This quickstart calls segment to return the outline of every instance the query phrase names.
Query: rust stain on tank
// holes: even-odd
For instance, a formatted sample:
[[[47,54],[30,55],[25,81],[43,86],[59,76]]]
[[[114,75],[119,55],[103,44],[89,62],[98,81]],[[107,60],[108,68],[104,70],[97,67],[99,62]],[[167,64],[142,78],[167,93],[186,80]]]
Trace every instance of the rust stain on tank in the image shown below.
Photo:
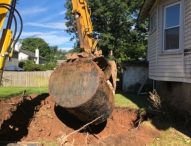
[[[114,100],[114,96],[112,91],[107,83],[104,72],[100,68],[94,61],[88,58],[79,58],[72,62],[65,62],[59,67],[54,71],[50,78],[49,85],[49,92],[54,98],[57,104],[66,109],[77,117],[84,122],[88,122],[98,117],[103,115],[102,119],[99,120],[99,123],[105,121],[110,115],[113,109]]]

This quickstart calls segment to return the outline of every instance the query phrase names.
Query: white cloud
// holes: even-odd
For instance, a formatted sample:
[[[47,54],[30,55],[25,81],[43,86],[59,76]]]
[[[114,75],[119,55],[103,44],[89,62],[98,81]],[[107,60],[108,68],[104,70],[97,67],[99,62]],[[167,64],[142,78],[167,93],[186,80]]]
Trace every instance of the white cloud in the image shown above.
[[[49,22],[45,23],[37,22],[29,22],[24,25],[36,27],[47,28],[53,29],[66,30],[66,26],[64,21],[60,21],[62,22]]]
[[[55,35],[49,34],[51,35],[42,35],[38,37],[41,37],[47,42],[51,45],[58,45],[58,46],[68,43],[70,43],[70,37],[61,36]]]
[[[74,49],[71,47],[65,47],[63,48],[58,48],[62,50],[68,51]]]
[[[29,15],[36,14],[40,13],[45,12],[49,9],[44,7],[43,8],[41,7],[36,6],[34,7],[33,7],[22,9],[20,13],[23,15]]]
[[[22,37],[23,38],[32,37],[36,37],[43,34],[41,33],[43,32],[22,32],[21,38]]]
[[[64,10],[60,12],[59,15],[65,15],[66,11],[67,10]]]
[[[64,31],[59,32],[61,31],[52,31],[46,32],[42,32],[38,31],[40,32],[22,32],[22,37],[26,38],[27,37],[34,37],[42,35],[49,35],[61,33],[64,33]]]
[[[60,11],[59,13],[54,13],[56,14],[49,15],[46,17],[42,18],[40,22],[47,22],[52,20],[57,17],[58,17],[62,16],[61,17],[65,16],[66,10],[62,10],[64,11]],[[63,19],[64,19],[64,18],[63,17]]]
[[[61,49],[66,50],[70,50],[73,48],[69,46],[73,46],[74,42],[70,41],[70,37],[62,35],[60,35],[60,31],[51,31],[49,32],[23,32],[21,37],[23,38],[32,37],[39,37],[45,40],[49,45],[54,46],[56,45],[57,46]],[[63,48],[59,46],[61,46],[67,46],[69,47],[65,47]]]

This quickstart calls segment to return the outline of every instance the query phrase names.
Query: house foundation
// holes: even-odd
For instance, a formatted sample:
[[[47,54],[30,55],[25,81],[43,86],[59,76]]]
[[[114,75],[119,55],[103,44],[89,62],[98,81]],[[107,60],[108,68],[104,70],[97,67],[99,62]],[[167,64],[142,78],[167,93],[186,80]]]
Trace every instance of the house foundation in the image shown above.
[[[178,110],[178,111],[182,111],[190,115],[191,117],[191,84],[189,83],[175,82],[171,82],[157,81],[156,83],[156,87],[157,91],[160,96],[162,100],[164,100],[170,105]]]

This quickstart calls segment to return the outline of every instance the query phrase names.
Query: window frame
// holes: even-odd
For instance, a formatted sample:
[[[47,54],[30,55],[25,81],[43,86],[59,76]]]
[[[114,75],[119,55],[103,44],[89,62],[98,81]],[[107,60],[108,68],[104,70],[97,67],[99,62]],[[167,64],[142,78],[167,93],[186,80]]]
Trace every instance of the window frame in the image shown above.
[[[180,51],[182,47],[182,27],[183,23],[182,25],[183,21],[182,4],[182,2],[180,1],[177,2],[165,5],[163,9],[163,52],[171,52]],[[178,25],[171,27],[166,28],[166,14],[167,8],[177,5],[178,3],[180,6],[180,14],[179,25]],[[166,35],[165,37],[166,33],[166,29],[167,30],[174,28],[176,28],[179,27],[179,48],[167,49],[166,48],[166,43],[165,45],[166,41]]]

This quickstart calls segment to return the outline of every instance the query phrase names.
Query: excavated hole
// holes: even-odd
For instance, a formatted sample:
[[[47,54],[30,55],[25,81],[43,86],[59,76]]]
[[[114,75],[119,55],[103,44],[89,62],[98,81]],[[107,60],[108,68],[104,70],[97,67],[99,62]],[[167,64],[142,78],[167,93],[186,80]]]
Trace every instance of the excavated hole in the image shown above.
[[[136,145],[136,146],[140,144],[144,145],[152,140],[153,138],[158,136],[158,131],[155,131],[148,127],[144,127],[139,130],[133,128],[133,122],[136,118],[136,111],[126,108],[115,108],[111,117],[106,122],[96,126],[90,126],[84,129],[79,132],[75,132],[85,124],[77,119],[66,111],[61,108],[62,107],[55,106],[55,104],[51,97],[47,94],[43,94],[38,96],[33,95],[31,99],[27,98],[20,103],[20,98],[12,98],[7,101],[0,101],[0,112],[2,116],[0,118],[0,145],[6,145],[12,142],[30,142],[49,141],[53,141],[59,144],[62,142],[69,144],[81,146],[84,145],[100,145],[104,143],[108,145]],[[144,139],[141,139],[142,135],[146,135]],[[70,135],[72,132],[74,134]],[[60,139],[61,141],[57,140]]]
[[[73,115],[63,108],[59,106],[55,106],[55,112],[57,116],[64,124],[73,129],[76,130],[80,129],[80,128],[86,124],[88,124],[81,121],[74,116]],[[93,134],[97,134],[101,132],[102,132],[102,131],[105,127],[107,123],[107,121],[106,121],[102,123],[97,125],[90,125],[80,131],[80,132],[85,133]]]
[[[27,136],[28,132],[28,127],[33,118],[34,114],[39,111],[41,104],[42,101],[46,99],[49,95],[50,94],[41,94],[43,95],[39,95],[33,99],[29,100],[30,99],[25,99],[19,103],[14,108],[15,110],[13,111],[8,119],[4,120],[2,124],[1,123],[0,136],[0,141],[18,141],[25,136]]]

